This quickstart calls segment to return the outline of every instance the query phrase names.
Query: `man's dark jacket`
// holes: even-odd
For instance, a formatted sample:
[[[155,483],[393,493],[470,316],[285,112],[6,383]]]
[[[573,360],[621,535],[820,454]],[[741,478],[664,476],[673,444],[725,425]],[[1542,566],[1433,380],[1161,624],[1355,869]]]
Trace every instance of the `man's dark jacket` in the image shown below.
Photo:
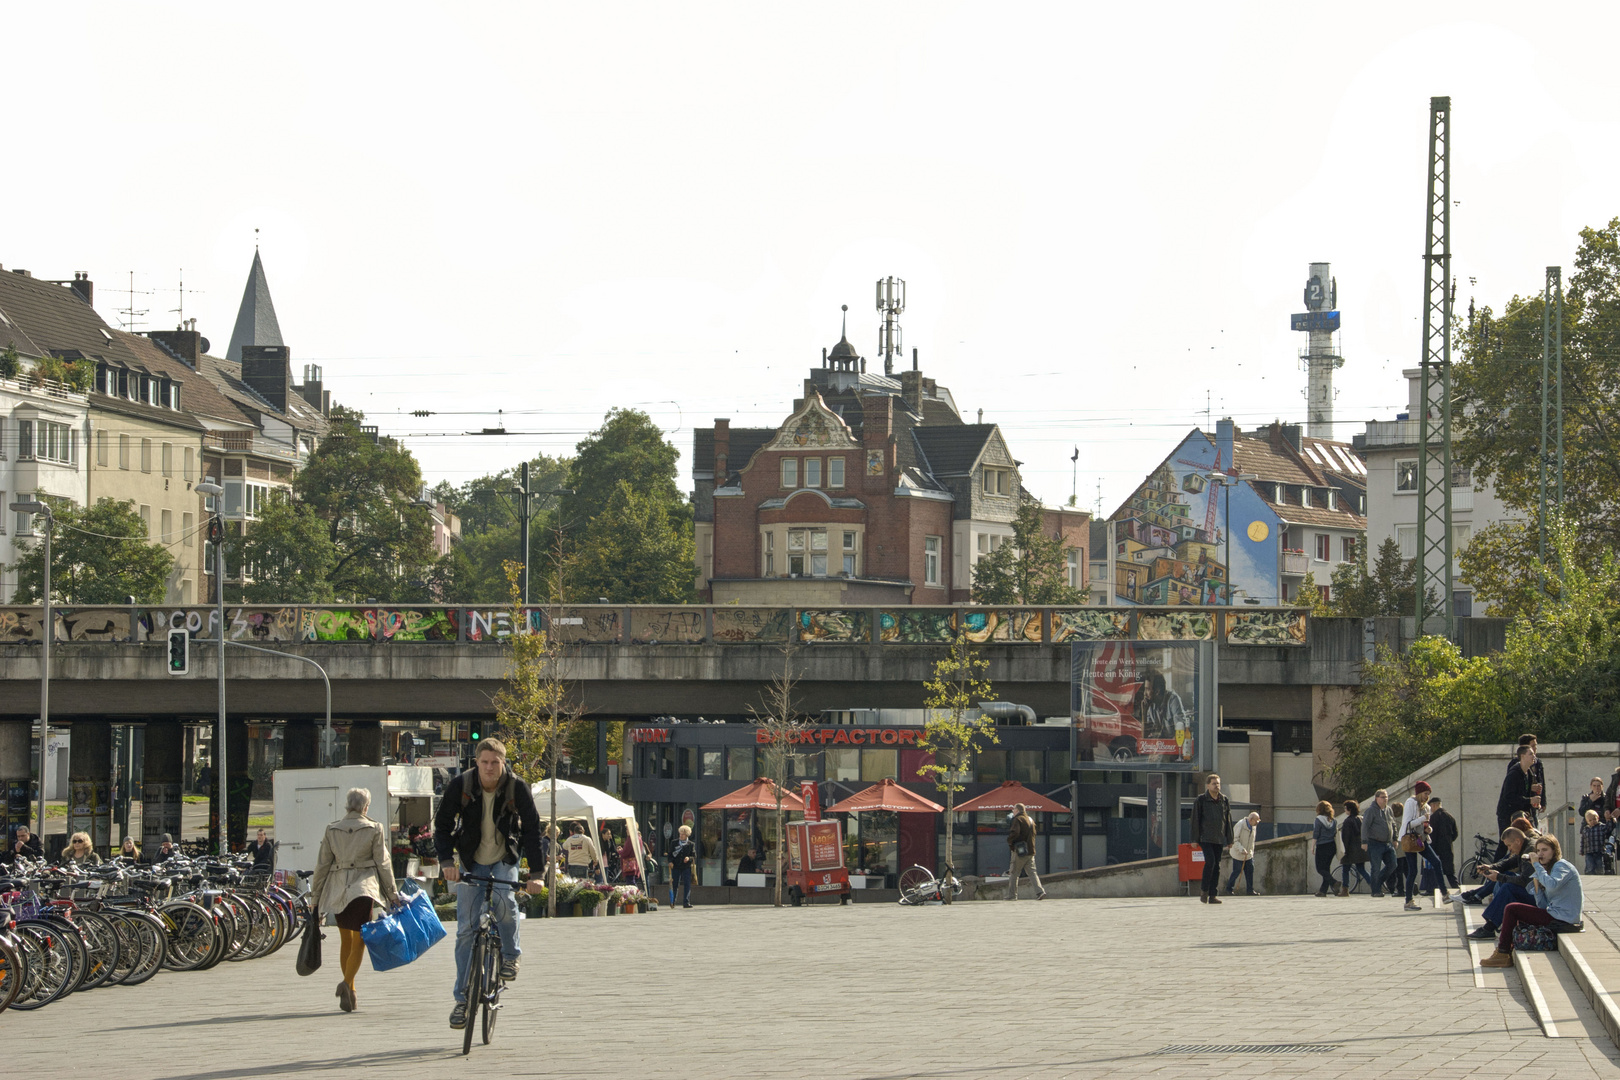
[[[1533,766],[1527,773],[1515,762],[1505,775],[1497,807],[1499,831],[1507,828],[1515,816],[1523,815],[1533,822],[1537,820],[1537,813],[1530,803],[1535,794],[1531,789],[1532,785],[1539,782],[1536,778],[1536,770]]]
[[[1233,836],[1233,829],[1230,802],[1225,794],[1213,799],[1207,791],[1198,796],[1194,803],[1191,821],[1192,843],[1207,844],[1231,845]]]
[[[460,854],[463,869],[474,865],[476,852],[481,843],[484,794],[477,768],[471,768],[461,773],[446,784],[434,824],[434,845],[441,863],[448,864],[453,854]],[[541,846],[542,828],[531,790],[507,767],[497,785],[494,824],[505,848],[504,863],[515,865],[524,854],[532,868],[543,867],[545,859]]]
[[[1430,817],[1431,832],[1430,841],[1439,857],[1444,861],[1449,859],[1459,834],[1459,828],[1454,818],[1442,808],[1435,808]]]

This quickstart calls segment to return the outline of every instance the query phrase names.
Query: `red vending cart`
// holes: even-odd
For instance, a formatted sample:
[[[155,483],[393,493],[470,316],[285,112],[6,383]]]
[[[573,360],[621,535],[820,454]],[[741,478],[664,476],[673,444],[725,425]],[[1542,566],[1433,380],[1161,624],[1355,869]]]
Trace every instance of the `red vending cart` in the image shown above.
[[[841,825],[837,820],[820,820],[819,797],[816,785],[812,781],[801,784],[801,793],[805,803],[804,820],[786,824],[788,864],[784,883],[787,887],[793,906],[800,906],[806,897],[838,895],[842,904],[850,903],[851,892],[847,870],[844,864]]]

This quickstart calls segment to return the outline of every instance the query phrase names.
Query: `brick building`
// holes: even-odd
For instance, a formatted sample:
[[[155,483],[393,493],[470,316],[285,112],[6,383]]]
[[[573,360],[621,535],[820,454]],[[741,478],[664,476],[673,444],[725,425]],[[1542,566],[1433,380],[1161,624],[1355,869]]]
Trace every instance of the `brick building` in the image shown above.
[[[892,377],[871,372],[845,334],[811,371],[785,422],[775,428],[733,428],[725,418],[694,432],[693,463],[698,591],[709,602],[786,605],[943,604],[968,601],[976,560],[1011,539],[1019,501],[1030,497],[1021,484],[1018,466],[997,424],[964,423],[949,390],[920,373],[914,349],[912,369]],[[1088,514],[1071,510],[1048,510],[1045,519],[1051,534],[1068,540],[1070,584],[1085,589]]]

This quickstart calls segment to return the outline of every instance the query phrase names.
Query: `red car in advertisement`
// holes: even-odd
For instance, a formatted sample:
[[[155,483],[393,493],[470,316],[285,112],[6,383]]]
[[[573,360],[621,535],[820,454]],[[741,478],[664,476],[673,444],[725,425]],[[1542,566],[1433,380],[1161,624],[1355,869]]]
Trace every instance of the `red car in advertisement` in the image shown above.
[[[1098,642],[1074,646],[1073,715],[1077,736],[1077,752],[1080,760],[1185,764],[1196,760],[1196,716],[1185,702],[1196,702],[1192,672],[1176,662],[1176,649],[1133,642]]]

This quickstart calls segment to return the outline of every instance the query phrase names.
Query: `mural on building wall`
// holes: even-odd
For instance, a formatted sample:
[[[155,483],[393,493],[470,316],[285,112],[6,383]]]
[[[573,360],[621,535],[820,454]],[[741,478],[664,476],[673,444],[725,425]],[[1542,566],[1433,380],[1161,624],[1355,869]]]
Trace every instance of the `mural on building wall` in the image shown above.
[[[1246,483],[1229,486],[1209,478],[1212,473],[1232,473],[1233,454],[1229,438],[1220,448],[1202,432],[1194,432],[1137,488],[1110,520],[1115,596],[1121,602],[1139,605],[1221,605],[1251,601],[1275,603],[1278,596],[1278,560],[1282,524],[1275,514]],[[1232,536],[1225,534],[1229,517]]]
[[[953,614],[949,609],[901,609],[897,610],[885,610],[879,613],[881,640],[885,643],[910,644],[941,644],[951,642],[953,631]]]
[[[300,609],[295,607],[228,607],[225,611],[227,639],[252,642],[291,642],[301,640]],[[164,639],[171,629],[186,629],[194,639],[207,639],[217,636],[215,625],[217,610],[211,607],[193,608],[141,608],[137,614],[137,640],[152,641]]]
[[[320,609],[306,608],[302,610],[301,629],[301,640],[310,641],[332,642],[374,640],[373,625],[366,609]]]
[[[554,635],[562,642],[573,644],[617,644],[621,638],[621,608],[581,607],[561,607],[554,614],[547,612],[547,621]]]
[[[1143,611],[1137,614],[1137,638],[1145,640],[1211,640],[1215,634],[1215,613],[1206,611],[1176,611],[1161,613]]]
[[[1231,645],[1305,645],[1307,641],[1308,614],[1302,609],[1297,611],[1277,610],[1224,613],[1226,642]]]
[[[787,609],[771,609],[718,606],[713,609],[713,637],[716,642],[757,643],[786,643],[793,618],[792,612]]]
[[[1051,642],[1058,643],[1081,641],[1118,640],[1128,638],[1130,615],[1125,612],[1096,609],[1079,610],[1053,610],[1052,615]]]
[[[380,640],[405,642],[457,642],[460,609],[448,608],[402,608],[398,609],[376,609],[372,614],[372,624]]]
[[[60,608],[52,610],[56,623],[55,641],[88,642],[124,642],[130,639],[130,608]]]
[[[704,609],[689,607],[667,608],[632,608],[630,618],[630,643],[637,644],[680,643],[702,643],[705,637]]]
[[[503,608],[488,609],[464,608],[466,641],[479,642],[497,641],[511,635],[513,631],[511,610]],[[540,632],[544,627],[543,611],[539,608],[528,608],[524,613],[527,623],[527,632]]]
[[[864,610],[833,610],[811,611],[799,611],[799,641],[809,643],[854,643],[869,642],[871,638],[870,614]]]

